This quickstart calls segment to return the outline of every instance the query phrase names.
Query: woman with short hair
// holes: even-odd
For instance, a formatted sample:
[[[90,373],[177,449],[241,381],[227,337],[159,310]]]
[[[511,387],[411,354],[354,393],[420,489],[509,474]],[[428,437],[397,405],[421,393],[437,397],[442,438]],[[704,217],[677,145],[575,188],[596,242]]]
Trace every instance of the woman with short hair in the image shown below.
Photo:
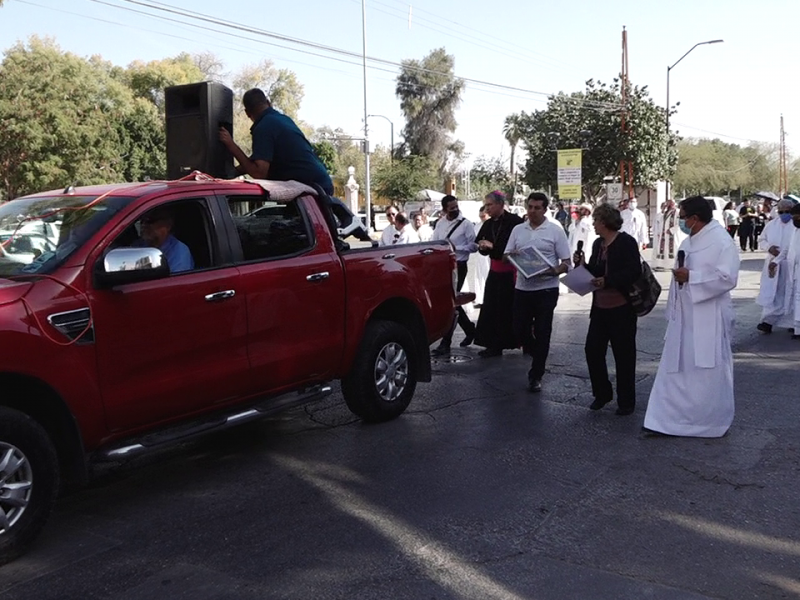
[[[594,400],[589,409],[598,410],[613,400],[613,388],[609,378],[606,360],[607,349],[610,342],[616,365],[617,400],[618,407],[616,413],[621,416],[633,414],[635,407],[636,338],[637,328],[637,317],[628,300],[628,292],[641,275],[642,269],[638,242],[631,236],[621,230],[623,220],[619,211],[610,205],[602,204],[593,210],[594,229],[599,237],[593,244],[590,260],[586,264],[583,252],[576,252],[573,258],[575,266],[583,264],[595,278],[591,281],[595,288],[590,316],[590,322],[585,344],[585,353],[591,381]]]

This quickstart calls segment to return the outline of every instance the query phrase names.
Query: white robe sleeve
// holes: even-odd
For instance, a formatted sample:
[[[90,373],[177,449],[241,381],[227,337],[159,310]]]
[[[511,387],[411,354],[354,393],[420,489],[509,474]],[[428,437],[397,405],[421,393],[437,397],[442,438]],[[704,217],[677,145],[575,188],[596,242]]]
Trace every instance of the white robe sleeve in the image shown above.
[[[703,302],[715,298],[733,290],[737,286],[740,261],[739,253],[733,243],[726,243],[721,250],[717,259],[713,264],[706,263],[698,269],[690,270],[688,285],[690,286],[692,301],[696,303]]]

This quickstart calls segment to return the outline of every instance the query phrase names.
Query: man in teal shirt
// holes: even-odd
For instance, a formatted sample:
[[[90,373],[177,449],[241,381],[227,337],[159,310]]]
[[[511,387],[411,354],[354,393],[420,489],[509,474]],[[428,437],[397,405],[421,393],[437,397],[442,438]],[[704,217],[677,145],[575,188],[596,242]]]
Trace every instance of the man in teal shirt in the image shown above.
[[[264,179],[284,181],[293,180],[308,184],[317,184],[329,195],[333,194],[332,180],[325,167],[316,155],[310,143],[291,118],[275,110],[261,89],[251,89],[244,94],[243,102],[246,113],[253,123],[251,129],[253,152],[249,158],[234,141],[226,128],[220,128],[219,138],[238,162],[237,173],[249,175],[255,179]]]

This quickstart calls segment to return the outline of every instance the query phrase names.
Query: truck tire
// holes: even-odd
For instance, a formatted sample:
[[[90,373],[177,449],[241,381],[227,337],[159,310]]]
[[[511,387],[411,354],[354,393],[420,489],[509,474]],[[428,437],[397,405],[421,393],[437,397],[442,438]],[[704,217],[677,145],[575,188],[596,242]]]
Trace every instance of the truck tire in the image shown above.
[[[402,325],[391,321],[376,320],[368,323],[350,374],[342,380],[342,391],[349,409],[356,415],[368,422],[381,422],[393,419],[402,414],[408,406],[414,394],[417,382],[416,350],[413,337],[410,331]]]
[[[7,563],[22,554],[44,526],[55,502],[59,486],[59,470],[56,452],[48,435],[40,424],[22,412],[0,406],[0,565]]]

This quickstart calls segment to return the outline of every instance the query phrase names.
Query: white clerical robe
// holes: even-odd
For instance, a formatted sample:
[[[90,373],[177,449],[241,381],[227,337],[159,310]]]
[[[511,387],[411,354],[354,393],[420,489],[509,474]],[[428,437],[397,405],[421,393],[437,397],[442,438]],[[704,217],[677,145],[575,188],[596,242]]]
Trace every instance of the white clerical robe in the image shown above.
[[[653,255],[655,265],[664,268],[672,268],[679,248],[687,236],[679,227],[679,221],[678,208],[668,210],[666,213],[662,212],[657,214],[654,226],[654,236]]]
[[[591,257],[594,242],[598,236],[594,229],[592,216],[584,216],[574,223],[569,233],[569,240],[572,256],[577,250],[578,242],[583,240],[583,251],[587,263]]]
[[[791,327],[793,323],[792,312],[786,308],[790,306],[787,295],[786,287],[788,279],[788,269],[779,267],[775,277],[769,277],[769,265],[778,259],[768,253],[762,270],[760,290],[756,302],[763,308],[761,321],[777,327]],[[789,247],[795,228],[791,221],[784,223],[779,219],[774,219],[767,223],[759,239],[759,245],[762,250],[768,250],[774,245],[781,251]]]
[[[685,252],[685,265],[690,271],[689,281],[680,288],[674,280],[670,288],[667,306],[668,322],[664,348],[650,397],[644,423],[646,428],[670,435],[700,437],[720,437],[729,429],[734,417],[733,364],[731,341],[734,315],[730,292],[737,284],[740,261],[738,250],[726,230],[713,220],[699,232],[684,241],[680,248]]]
[[[468,268],[467,283],[467,289],[476,295],[473,305],[482,305],[486,280],[488,276],[490,265],[490,257],[476,252],[470,255]],[[483,224],[482,220],[474,225],[476,237]]]
[[[630,235],[637,240],[640,248],[649,242],[649,237],[647,225],[647,220],[645,214],[637,208],[628,208],[620,212],[623,219],[622,231]]]
[[[786,321],[793,321],[795,335],[800,335],[800,229],[789,223],[793,230],[791,240],[786,249],[782,249],[781,253],[774,261],[779,264],[778,271],[785,270],[787,279],[785,293]]]

